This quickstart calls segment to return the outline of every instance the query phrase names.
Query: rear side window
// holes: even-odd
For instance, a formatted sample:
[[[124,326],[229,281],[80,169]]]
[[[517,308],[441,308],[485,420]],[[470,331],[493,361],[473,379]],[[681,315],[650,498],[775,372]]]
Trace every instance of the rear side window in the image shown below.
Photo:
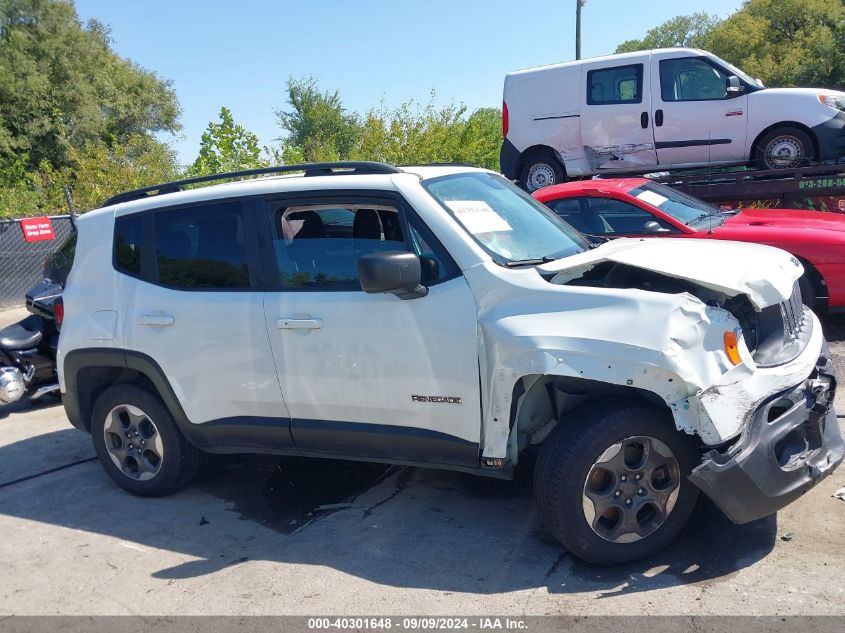
[[[142,215],[131,215],[115,219],[114,264],[117,270],[135,276],[140,276],[141,269]]]
[[[155,234],[156,265],[159,283],[171,287],[189,289],[241,289],[250,287],[250,273],[246,246],[243,210],[241,202],[227,202],[160,211],[155,214]]]
[[[642,103],[643,75],[643,64],[630,65],[593,70],[587,73],[587,105],[600,105],[634,103]]]
[[[45,270],[45,276],[63,286],[65,285],[74,260],[77,240],[77,233],[74,228],[71,233],[58,249],[49,258],[46,263]]]

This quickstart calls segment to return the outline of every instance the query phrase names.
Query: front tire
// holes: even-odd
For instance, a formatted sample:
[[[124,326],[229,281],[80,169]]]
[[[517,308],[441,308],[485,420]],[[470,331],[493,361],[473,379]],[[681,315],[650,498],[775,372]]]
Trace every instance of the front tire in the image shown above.
[[[771,170],[793,168],[807,165],[814,159],[814,148],[812,140],[808,134],[800,128],[785,126],[770,131],[763,136],[755,147],[755,163],[758,168]]]
[[[807,271],[799,278],[799,286],[803,304],[813,310],[815,310],[817,302],[817,296],[813,280],[809,278]]]
[[[185,439],[169,412],[159,399],[148,391],[134,385],[120,384],[109,388],[98,397],[92,411],[91,432],[95,450],[102,466],[115,483],[129,492],[141,496],[159,496],[171,493],[186,484],[198,470],[202,453]]]
[[[603,403],[585,405],[567,413],[566,418],[546,441],[536,465],[534,482],[535,500],[549,530],[573,555],[589,563],[601,565],[615,565],[643,558],[660,550],[675,538],[688,520],[696,504],[699,491],[686,478],[698,458],[693,442],[675,429],[671,415],[666,411],[636,403],[621,404]]]
[[[532,193],[542,188],[565,182],[566,178],[564,169],[551,151],[547,150],[533,153],[527,157],[523,165],[520,176],[520,186],[528,192]]]

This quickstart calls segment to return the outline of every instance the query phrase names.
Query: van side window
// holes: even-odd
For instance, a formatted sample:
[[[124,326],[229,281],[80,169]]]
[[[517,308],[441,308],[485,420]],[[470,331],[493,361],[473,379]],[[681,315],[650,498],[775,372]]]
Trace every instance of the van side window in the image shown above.
[[[642,103],[643,81],[643,64],[631,65],[593,70],[587,73],[587,105],[600,105],[615,104]]]
[[[717,100],[723,100],[727,98],[728,75],[700,58],[689,57],[665,60],[660,61],[661,98],[665,102]]]
[[[250,287],[250,278],[245,238],[242,206],[241,202],[225,202],[161,211],[155,214],[155,241],[159,284],[177,288],[194,289],[244,289]]]

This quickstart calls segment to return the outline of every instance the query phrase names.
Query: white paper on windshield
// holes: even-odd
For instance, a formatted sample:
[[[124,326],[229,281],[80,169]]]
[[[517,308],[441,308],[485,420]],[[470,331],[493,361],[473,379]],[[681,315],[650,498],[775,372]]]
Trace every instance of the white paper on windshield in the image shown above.
[[[658,207],[668,200],[668,198],[658,193],[649,190],[645,190],[637,195],[636,197],[641,200],[645,202],[654,206]]]
[[[452,210],[458,219],[471,234],[494,232],[511,231],[512,227],[492,208],[486,202],[478,200],[455,200],[446,202],[447,206]]]

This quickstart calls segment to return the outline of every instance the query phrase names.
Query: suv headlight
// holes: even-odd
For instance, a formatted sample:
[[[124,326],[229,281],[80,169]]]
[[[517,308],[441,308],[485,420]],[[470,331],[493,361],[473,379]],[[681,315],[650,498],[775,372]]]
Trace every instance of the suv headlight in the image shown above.
[[[822,93],[818,95],[819,102],[827,106],[838,110],[845,111],[845,95],[826,93]]]

